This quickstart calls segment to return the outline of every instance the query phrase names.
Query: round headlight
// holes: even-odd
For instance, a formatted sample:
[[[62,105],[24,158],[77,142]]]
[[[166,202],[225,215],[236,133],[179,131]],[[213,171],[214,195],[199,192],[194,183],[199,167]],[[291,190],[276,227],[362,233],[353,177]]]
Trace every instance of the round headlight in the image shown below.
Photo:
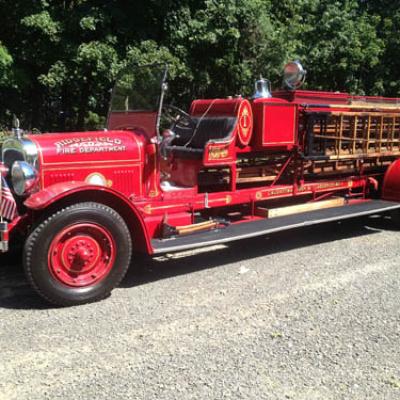
[[[39,177],[37,170],[28,163],[23,161],[15,161],[12,166],[11,173],[11,178],[13,189],[16,194],[20,196],[32,193],[37,187]]]
[[[287,64],[284,69],[284,76],[283,80],[286,87],[292,90],[298,89],[305,81],[306,74],[305,70],[299,61],[295,61]]]

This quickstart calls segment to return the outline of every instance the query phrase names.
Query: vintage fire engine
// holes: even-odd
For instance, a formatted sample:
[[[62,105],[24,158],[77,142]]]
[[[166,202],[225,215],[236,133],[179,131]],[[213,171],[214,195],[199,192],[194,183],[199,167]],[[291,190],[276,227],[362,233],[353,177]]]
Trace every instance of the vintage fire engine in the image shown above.
[[[400,207],[400,108],[398,99],[354,96],[344,93],[306,91],[298,89],[306,76],[300,62],[291,62],[284,69],[284,89],[271,93],[268,80],[260,79],[256,84],[256,93],[251,99],[235,96],[223,99],[193,101],[188,113],[168,103],[165,98],[168,89],[166,69],[158,65],[126,70],[118,81],[113,92],[106,131],[36,134],[22,132],[17,125],[14,137],[5,142],[2,149],[2,185],[0,235],[0,251],[8,251],[10,235],[24,238],[23,262],[28,280],[40,295],[54,304],[69,306],[102,299],[122,280],[130,264],[133,251],[154,255],[233,241],[309,225],[396,210]]]

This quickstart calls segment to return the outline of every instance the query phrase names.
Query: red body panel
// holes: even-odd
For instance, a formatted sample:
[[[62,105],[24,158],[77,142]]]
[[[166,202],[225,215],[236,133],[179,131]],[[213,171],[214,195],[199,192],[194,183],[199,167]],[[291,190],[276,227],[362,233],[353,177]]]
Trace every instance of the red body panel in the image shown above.
[[[256,99],[253,104],[255,120],[254,148],[258,150],[272,148],[291,149],[295,145],[297,138],[297,105],[290,103],[281,99]]]
[[[281,98],[293,103],[300,104],[347,104],[351,96],[347,93],[340,93],[317,91],[308,91],[302,90],[288,91],[278,91],[273,93],[274,97]]]
[[[231,135],[223,139],[208,142],[205,148],[203,159],[203,164],[208,167],[219,165],[230,165],[236,161],[236,153],[248,145],[252,139],[253,135],[253,109],[249,101],[239,96],[240,97],[225,99],[201,100],[193,101],[190,111],[191,115],[199,118],[212,117],[232,117],[237,119],[236,126]]]
[[[141,197],[144,193],[143,178],[145,158],[144,147],[147,140],[144,136],[127,131],[110,131],[106,132],[91,132],[77,133],[32,135],[27,137],[36,144],[39,152],[41,188],[45,188],[60,182],[82,181],[90,183],[94,175],[105,182],[106,186],[111,188],[127,196],[135,195]]]

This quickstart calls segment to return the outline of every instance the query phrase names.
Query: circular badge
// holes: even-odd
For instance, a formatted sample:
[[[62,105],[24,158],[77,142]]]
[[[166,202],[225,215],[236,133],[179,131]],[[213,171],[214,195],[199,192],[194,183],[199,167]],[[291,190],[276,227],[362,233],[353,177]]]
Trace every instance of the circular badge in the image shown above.
[[[239,108],[238,119],[238,138],[239,144],[243,146],[247,146],[250,142],[252,137],[253,129],[253,114],[252,110],[251,105],[248,100],[243,100]]]

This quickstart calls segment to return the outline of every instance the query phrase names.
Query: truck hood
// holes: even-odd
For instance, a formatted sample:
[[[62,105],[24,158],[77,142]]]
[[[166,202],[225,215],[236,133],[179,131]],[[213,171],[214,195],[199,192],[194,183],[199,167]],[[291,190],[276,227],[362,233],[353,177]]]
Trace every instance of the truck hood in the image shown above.
[[[56,165],[86,163],[104,161],[143,161],[143,149],[146,141],[145,137],[129,131],[96,131],[94,132],[55,133],[36,135],[28,135],[27,139],[31,141],[37,146],[39,162],[42,166],[49,165]]]

